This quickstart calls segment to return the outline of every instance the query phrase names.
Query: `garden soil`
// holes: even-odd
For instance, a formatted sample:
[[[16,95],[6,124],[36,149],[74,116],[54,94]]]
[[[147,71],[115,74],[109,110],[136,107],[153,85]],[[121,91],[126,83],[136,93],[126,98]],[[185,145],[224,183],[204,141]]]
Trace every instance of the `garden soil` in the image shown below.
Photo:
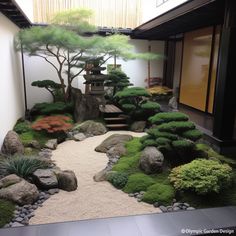
[[[136,198],[130,197],[125,193],[115,188],[109,183],[105,181],[101,182],[96,182],[92,179],[94,175],[105,167],[108,161],[108,159],[105,153],[99,153],[94,151],[95,147],[99,145],[104,140],[111,135],[115,133],[120,134],[130,134],[134,136],[141,136],[145,133],[135,133],[127,131],[114,131],[101,135],[88,138],[81,142],[67,141],[59,145],[53,153],[52,160],[54,160],[57,166],[64,170],[73,170],[77,176],[78,182],[78,190],[71,192],[66,192],[61,190],[58,194],[51,196],[48,200],[44,202],[42,207],[38,208],[35,212],[35,216],[30,221],[30,225],[60,222],[81,220],[132,215],[154,213],[158,213],[161,211],[157,208],[155,208],[151,205],[142,202],[138,203]]]

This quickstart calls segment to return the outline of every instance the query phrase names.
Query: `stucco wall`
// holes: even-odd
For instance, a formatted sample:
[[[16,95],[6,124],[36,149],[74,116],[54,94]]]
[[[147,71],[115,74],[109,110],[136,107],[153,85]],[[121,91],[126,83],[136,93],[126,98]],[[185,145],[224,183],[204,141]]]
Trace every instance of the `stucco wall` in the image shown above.
[[[28,105],[30,109],[35,103],[47,101],[51,101],[51,96],[46,90],[31,86],[32,81],[39,80],[48,79],[53,80],[58,82],[57,76],[54,68],[46,62],[42,58],[25,56],[25,61],[26,77],[27,85]],[[141,60],[135,60],[125,61],[118,59],[116,64],[121,64],[123,71],[129,76],[132,83],[136,86],[141,86],[145,87],[147,85],[145,81],[147,77],[148,73],[148,65],[147,61]],[[152,52],[164,55],[164,42],[160,41],[135,40],[130,40],[130,43],[134,45],[135,52],[148,52],[148,46],[151,44]],[[163,77],[163,59],[151,61],[151,77]],[[83,92],[84,88],[84,81],[83,76],[79,76],[78,79],[73,80],[73,86],[80,88]],[[106,63],[113,64],[115,60],[111,59]]]
[[[24,100],[23,96],[22,73],[21,60],[20,53],[15,52],[13,44],[14,35],[18,32],[19,28],[0,13],[0,63],[1,67],[0,74],[0,115],[0,146],[2,146],[3,139],[8,131],[12,129],[15,123],[24,113]]]

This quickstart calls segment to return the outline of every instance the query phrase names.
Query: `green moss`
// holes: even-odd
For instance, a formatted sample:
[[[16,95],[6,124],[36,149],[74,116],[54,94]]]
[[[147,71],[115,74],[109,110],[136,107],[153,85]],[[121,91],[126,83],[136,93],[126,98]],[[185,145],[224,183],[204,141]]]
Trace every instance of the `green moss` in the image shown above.
[[[157,138],[161,137],[166,138],[172,140],[176,140],[178,139],[178,135],[169,133],[167,132],[159,132],[161,131],[157,128],[152,128],[154,129],[150,129],[146,132],[151,136],[155,136],[153,137]]]
[[[153,124],[154,124],[161,125],[159,124],[175,121],[188,121],[189,117],[186,115],[182,113],[178,112],[162,112],[164,113],[159,113],[149,118],[149,121]]]
[[[4,226],[5,225],[10,222],[14,215],[15,205],[12,203],[6,200],[0,199],[0,228]]]
[[[50,136],[43,132],[36,131],[32,130],[29,131],[25,133],[23,133],[19,135],[20,139],[23,144],[23,145],[27,147],[31,142],[33,140],[37,140],[41,146],[42,147],[44,146],[47,141],[51,138]]]
[[[181,133],[186,131],[195,129],[195,126],[193,122],[187,121],[171,121],[173,122],[165,123],[164,123],[158,126],[159,131],[166,132],[174,133],[176,134]]]
[[[155,102],[147,101],[147,102],[142,104],[141,107],[142,109],[147,110],[153,110],[151,111],[155,110],[156,112],[160,110],[160,104],[159,104]]]
[[[174,198],[175,194],[174,188],[170,185],[163,184],[159,183],[157,183],[153,185],[149,187],[148,187],[146,192],[143,196],[142,200],[145,202],[149,203],[153,203],[158,202],[158,203],[163,205],[167,205],[171,204]]]
[[[146,191],[147,188],[152,185],[155,184],[155,181],[149,176],[145,174],[141,173],[137,173],[129,176],[128,181],[126,185],[123,189],[123,191],[127,193],[131,193],[143,191]]]
[[[123,156],[119,159],[118,163],[114,165],[112,170],[121,172],[125,172],[132,173],[138,170],[138,165],[141,153],[141,146],[140,139],[138,138],[133,138],[131,141],[127,142],[126,146],[127,154]]]
[[[196,129],[192,130],[189,130],[183,133],[182,136],[183,137],[189,139],[193,141],[197,141],[198,139],[202,138],[203,134],[202,132]]]

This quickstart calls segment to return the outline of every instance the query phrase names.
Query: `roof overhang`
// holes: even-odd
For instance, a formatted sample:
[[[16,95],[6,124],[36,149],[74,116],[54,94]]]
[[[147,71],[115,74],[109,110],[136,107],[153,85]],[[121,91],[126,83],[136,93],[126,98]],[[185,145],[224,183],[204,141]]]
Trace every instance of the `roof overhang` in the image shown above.
[[[17,3],[13,0],[1,0],[0,3],[0,12],[2,13],[20,28],[25,28],[31,26],[31,23],[27,16],[26,16]]]
[[[139,39],[160,40],[164,40],[174,38],[178,38],[178,36],[185,32],[193,30],[198,28],[205,27],[212,25],[222,24],[224,19],[224,8],[225,0],[191,0],[151,20],[139,26],[133,30],[131,37]]]

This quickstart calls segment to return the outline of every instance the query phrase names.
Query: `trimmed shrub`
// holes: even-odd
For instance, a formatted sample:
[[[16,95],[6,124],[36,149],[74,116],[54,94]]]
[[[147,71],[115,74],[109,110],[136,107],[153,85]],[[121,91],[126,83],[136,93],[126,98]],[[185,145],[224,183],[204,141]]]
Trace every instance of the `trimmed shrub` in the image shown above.
[[[121,91],[116,93],[115,96],[116,97],[120,99],[134,97],[140,97],[138,96],[145,97],[149,97],[151,96],[150,93],[147,92],[147,90],[141,87],[128,87],[130,88],[126,88]]]
[[[108,176],[108,181],[115,187],[119,189],[122,189],[126,184],[128,180],[128,174],[123,172],[116,172],[118,173],[113,173]]]
[[[143,142],[142,147],[143,148],[144,148],[148,146],[156,146],[157,145],[156,140],[152,139],[147,139]]]
[[[70,117],[61,115],[56,115],[54,116],[49,116],[39,119],[32,125],[32,129],[36,130],[37,131],[41,131],[43,130],[47,132],[48,133],[64,132],[72,128],[72,119],[71,121]]]
[[[192,130],[185,131],[182,135],[182,137],[189,139],[193,141],[197,141],[198,139],[202,138],[203,135],[202,132],[196,129]]]
[[[211,193],[219,193],[219,191],[225,187],[229,186],[231,182],[232,173],[232,169],[229,165],[225,164],[221,164],[217,161],[203,159],[199,159],[193,161],[190,163],[174,168],[171,172],[169,178],[171,182],[174,186],[176,190],[188,191],[192,191],[200,195],[205,195]]]
[[[13,130],[17,133],[20,134],[30,131],[31,129],[29,122],[25,121],[21,122],[17,122],[17,124],[15,125]]]
[[[50,167],[52,163],[50,160],[45,160],[37,157],[23,156],[15,156],[17,157],[13,157],[5,159],[0,161],[0,172],[4,174],[5,176],[11,174],[15,174],[21,177],[26,178],[32,174],[32,173],[38,169],[45,169]]]
[[[54,103],[39,103],[34,106],[31,111],[31,114],[34,115],[42,115],[59,114],[72,113],[73,111],[73,105],[72,103],[56,102]]]
[[[188,121],[189,117],[186,115],[182,113],[178,112],[161,112],[163,113],[159,113],[149,118],[149,121],[153,124],[154,124],[161,125],[159,124],[175,121]]]
[[[159,111],[160,109],[160,104],[155,102],[148,101],[146,102],[141,105],[141,108],[145,110],[149,110],[153,111],[154,110]]]
[[[129,111],[130,112],[136,109],[136,106],[132,104],[123,104],[122,107],[125,111]]]
[[[171,143],[171,140],[167,138],[161,137],[159,138],[157,138],[156,141],[156,145],[159,146],[163,145],[167,145]]]
[[[145,202],[153,204],[153,203],[157,202],[162,205],[170,205],[172,202],[175,196],[175,192],[174,188],[170,185],[159,183],[157,183],[147,188],[147,190],[143,196],[142,200]]]
[[[147,139],[151,139],[152,138],[151,135],[145,135],[141,137],[140,140],[141,143],[147,140]]]
[[[172,144],[173,148],[179,151],[190,150],[192,150],[193,146],[194,148],[194,143],[190,141],[186,140],[175,140],[177,141],[173,141]]]
[[[154,129],[150,129],[146,132],[152,137],[153,136],[156,138],[162,137],[165,138],[172,140],[176,140],[178,139],[178,135],[176,134],[174,134],[166,132],[160,132],[158,128],[152,128]]]
[[[11,221],[14,215],[15,205],[13,203],[3,199],[0,199],[0,228],[1,228]]]
[[[195,127],[194,123],[193,123],[189,121],[171,121],[173,122],[165,123],[164,123],[158,126],[159,131],[164,132],[168,132],[178,134],[183,132],[186,131],[195,129]]]
[[[133,193],[142,191],[146,191],[147,188],[152,185],[155,184],[155,181],[149,176],[142,173],[137,173],[129,176],[128,181],[126,185],[123,189],[124,192],[129,193]]]

